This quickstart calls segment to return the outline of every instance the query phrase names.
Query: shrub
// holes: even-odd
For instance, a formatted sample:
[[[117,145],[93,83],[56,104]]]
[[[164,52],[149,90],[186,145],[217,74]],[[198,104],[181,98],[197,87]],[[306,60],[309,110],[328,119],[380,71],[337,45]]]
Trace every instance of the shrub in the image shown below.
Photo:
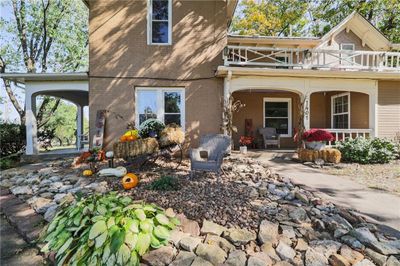
[[[148,185],[148,189],[161,191],[178,190],[178,181],[175,177],[169,176],[162,176],[162,177],[154,181]]]
[[[363,164],[387,163],[391,160],[395,159],[398,155],[398,146],[392,142],[388,140],[377,138],[370,139],[362,138],[357,138],[353,139],[347,139],[343,141],[339,142],[338,149],[341,151],[343,160],[349,162],[353,162]]]
[[[0,123],[0,156],[2,157],[21,152],[25,147],[26,140],[25,133],[25,126],[13,123]]]
[[[159,137],[161,132],[165,127],[165,124],[162,122],[156,119],[148,119],[141,124],[139,128],[139,133],[142,138],[153,137]]]
[[[312,129],[305,131],[303,134],[303,138],[304,140],[309,142],[316,141],[333,141],[334,139],[333,135],[329,132],[325,130],[321,129]]]
[[[55,251],[57,265],[71,264],[76,265],[139,265],[140,257],[148,251],[150,247],[156,249],[167,243],[170,232],[179,222],[173,212],[165,212],[155,205],[134,202],[128,197],[123,197],[112,193],[104,195],[92,195],[86,198],[82,198],[69,205],[63,205],[61,210],[49,225],[43,238],[47,244],[42,248],[42,252]]]
[[[9,156],[0,158],[0,169],[3,170],[15,167],[17,166],[20,160],[20,155],[18,154],[14,154]]]

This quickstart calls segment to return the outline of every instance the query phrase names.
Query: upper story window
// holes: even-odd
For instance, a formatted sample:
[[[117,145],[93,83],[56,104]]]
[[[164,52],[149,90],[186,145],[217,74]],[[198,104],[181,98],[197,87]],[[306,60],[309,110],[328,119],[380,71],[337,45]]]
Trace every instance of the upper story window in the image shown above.
[[[353,54],[349,53],[344,53],[346,54],[341,54],[341,64],[348,64],[350,65],[354,63],[355,56]],[[354,43],[341,43],[340,46],[340,50],[347,51],[351,52],[355,50],[355,46]]]
[[[148,0],[148,44],[167,45],[171,44],[171,30],[172,32],[171,24],[172,0]]]

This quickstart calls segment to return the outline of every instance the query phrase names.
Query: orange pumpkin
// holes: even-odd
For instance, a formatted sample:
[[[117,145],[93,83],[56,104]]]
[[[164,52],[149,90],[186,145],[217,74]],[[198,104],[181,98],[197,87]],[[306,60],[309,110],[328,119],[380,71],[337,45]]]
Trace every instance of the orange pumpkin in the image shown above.
[[[129,141],[127,142],[131,141],[135,141],[137,138],[136,137],[132,135],[127,135],[129,136],[125,136],[125,141]]]
[[[127,140],[127,136],[124,135],[120,137],[120,141],[122,142],[126,142]]]
[[[139,179],[135,174],[131,173],[127,173],[122,179],[122,184],[125,190],[128,190],[132,188],[137,186],[139,182]]]

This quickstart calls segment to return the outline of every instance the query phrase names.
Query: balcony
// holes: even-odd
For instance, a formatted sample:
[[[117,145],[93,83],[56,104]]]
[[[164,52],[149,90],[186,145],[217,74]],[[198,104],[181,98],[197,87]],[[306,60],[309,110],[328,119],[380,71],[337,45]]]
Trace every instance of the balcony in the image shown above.
[[[243,46],[227,46],[224,51],[224,66],[251,66],[286,69],[302,69],[325,70],[366,71],[400,72],[400,52],[353,51],[316,49],[292,48],[260,47]]]

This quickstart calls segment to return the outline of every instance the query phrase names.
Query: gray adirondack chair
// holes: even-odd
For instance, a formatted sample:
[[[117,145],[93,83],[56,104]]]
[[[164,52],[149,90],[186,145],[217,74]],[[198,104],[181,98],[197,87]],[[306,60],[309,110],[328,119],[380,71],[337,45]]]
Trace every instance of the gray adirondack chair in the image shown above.
[[[280,147],[280,135],[276,133],[276,128],[273,128],[268,127],[264,128],[260,128],[259,131],[259,133],[263,136],[264,146],[266,150],[267,148],[267,146],[270,145],[277,145],[279,149]]]
[[[226,150],[230,147],[231,141],[231,137],[221,134],[210,134],[200,137],[200,143],[199,148],[191,149],[189,154],[191,163],[191,177],[195,171],[204,171],[215,172],[220,174],[224,155],[229,151]],[[205,153],[207,155],[206,158],[202,158],[201,153]]]

